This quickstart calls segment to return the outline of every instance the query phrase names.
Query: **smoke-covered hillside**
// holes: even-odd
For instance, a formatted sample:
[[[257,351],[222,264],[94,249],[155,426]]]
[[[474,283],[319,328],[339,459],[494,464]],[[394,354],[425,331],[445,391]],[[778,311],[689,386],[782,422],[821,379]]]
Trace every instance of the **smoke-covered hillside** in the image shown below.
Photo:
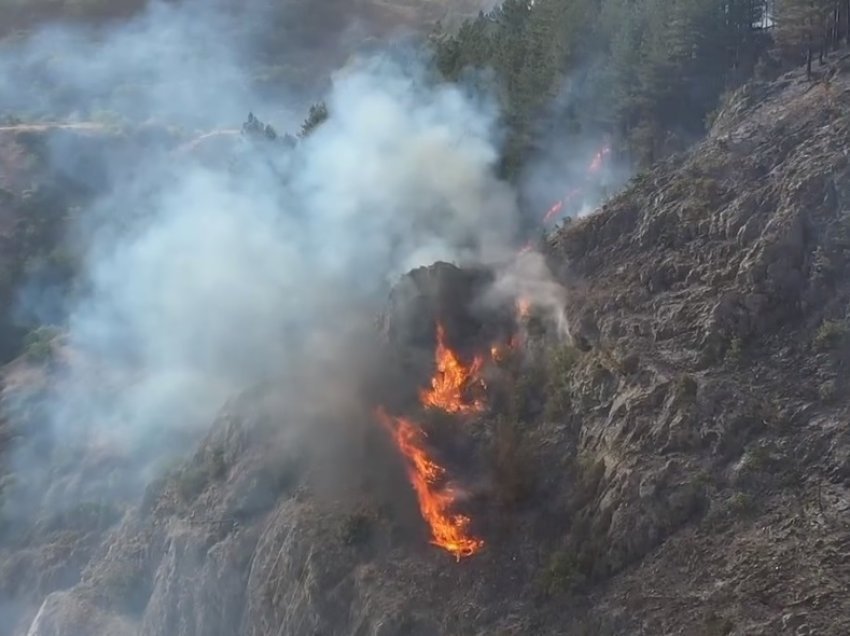
[[[846,366],[848,346],[847,159],[850,66],[840,45],[849,16],[795,4],[677,2],[664,22],[659,2],[509,2],[453,30],[394,37],[362,47],[360,19],[333,3],[313,3],[280,22],[280,6],[189,1],[150,3],[117,18],[35,26],[0,49],[0,259],[2,385],[0,429],[0,636],[188,636],[520,634],[844,634],[848,632]],[[316,32],[355,34],[357,55],[305,61]],[[281,63],[309,75],[309,87],[257,80],[258,68]],[[734,34],[708,65],[707,34]],[[386,4],[379,15],[407,15],[405,6]],[[378,4],[352,3],[363,17]],[[612,59],[617,74],[597,74]]]
[[[438,24],[453,25],[492,6],[491,0],[410,0],[386,2],[379,0],[179,0],[172,2],[158,0],[1,0],[0,5],[0,38],[6,36],[16,43],[27,34],[52,25],[72,25],[81,40],[98,39],[104,31],[119,29],[162,6],[177,7],[179,12],[202,25],[215,21],[216,45],[231,53],[238,51],[245,61],[243,80],[280,99],[282,90],[303,109],[303,99],[309,99],[326,89],[328,76],[354,52],[366,46],[384,45],[398,35],[429,32]],[[74,46],[87,46],[81,42]]]

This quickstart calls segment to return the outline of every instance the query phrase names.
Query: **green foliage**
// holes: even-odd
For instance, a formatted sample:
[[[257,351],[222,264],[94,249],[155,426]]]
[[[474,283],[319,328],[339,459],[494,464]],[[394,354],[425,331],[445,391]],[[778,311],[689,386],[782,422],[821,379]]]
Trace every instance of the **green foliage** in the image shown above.
[[[848,333],[850,333],[846,321],[842,320],[826,320],[821,325],[815,334],[812,344],[815,350],[819,352],[827,352],[835,350],[847,342]]]
[[[534,490],[533,459],[523,443],[520,432],[520,426],[518,422],[501,418],[495,423],[491,447],[491,455],[495,493],[501,504],[505,506],[516,506],[528,498]]]
[[[821,400],[826,403],[833,403],[840,397],[840,393],[837,382],[832,378],[821,383],[818,387],[818,393]]]
[[[737,492],[728,500],[728,509],[733,516],[742,517],[752,516],[756,509],[756,503],[752,495],[742,492]]]
[[[578,349],[570,345],[567,345],[556,349],[552,352],[548,360],[545,415],[549,419],[555,419],[563,417],[569,413],[572,403],[571,388],[570,384],[571,374],[581,355]]]
[[[769,41],[766,31],[760,27],[764,3],[747,0],[661,0],[537,0],[532,5],[525,0],[508,0],[490,13],[464,24],[457,33],[434,36],[436,66],[446,79],[464,78],[468,70],[489,69],[501,100],[509,130],[503,153],[503,172],[513,178],[546,129],[540,121],[548,112],[553,97],[561,94],[569,77],[569,107],[558,115],[558,124],[571,131],[602,130],[617,134],[634,156],[647,163],[681,147],[690,137],[704,132],[708,113],[715,108],[723,92],[747,79]]]
[[[738,491],[725,500],[712,500],[709,511],[705,516],[703,522],[706,528],[713,532],[721,532],[736,520],[753,518],[759,509],[756,499],[749,493]]]
[[[585,583],[586,578],[580,569],[574,555],[570,552],[562,549],[553,553],[540,576],[539,583],[543,592],[550,596],[573,592]]]
[[[319,103],[311,105],[306,119],[301,127],[300,136],[302,138],[306,137],[329,118],[329,112],[327,106],[324,102],[319,102]]]
[[[730,341],[725,354],[726,361],[731,364],[739,364],[743,358],[743,347],[742,340],[738,337],[733,337]]]
[[[38,362],[44,361],[50,358],[53,350],[53,343],[60,333],[57,328],[46,326],[40,326],[26,335],[24,342],[24,352],[28,359]]]
[[[822,56],[825,51],[836,44],[843,17],[839,13],[837,0],[783,0],[777,3],[775,19],[777,27],[776,39],[780,49],[786,57],[796,63],[807,61],[807,72],[811,73],[811,66],[814,55]]]

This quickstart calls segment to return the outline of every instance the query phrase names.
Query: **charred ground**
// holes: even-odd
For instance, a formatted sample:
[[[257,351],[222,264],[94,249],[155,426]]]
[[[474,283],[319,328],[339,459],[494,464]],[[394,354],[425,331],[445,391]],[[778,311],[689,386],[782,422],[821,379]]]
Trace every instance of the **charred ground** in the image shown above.
[[[467,418],[430,414],[417,406],[416,391],[432,370],[434,322],[445,320],[451,344],[467,358],[516,327],[510,309],[482,313],[472,300],[488,275],[443,264],[413,272],[395,289],[379,327],[387,353],[386,374],[369,389],[378,403],[389,385],[397,408],[422,419],[432,450],[449,466],[466,493],[460,505],[487,546],[462,563],[430,545],[401,463],[368,410],[344,423],[323,422],[334,444],[318,444],[282,423],[273,390],[259,390],[228,407],[194,457],[157,482],[119,521],[105,510],[53,523],[43,519],[0,550],[2,593],[16,604],[3,633],[39,636],[113,635],[589,633],[598,634],[843,634],[849,631],[847,525],[850,460],[846,402],[850,244],[850,167],[845,151],[850,141],[850,75],[843,60],[832,64],[828,84],[795,71],[771,83],[751,83],[730,98],[705,142],[641,175],[601,210],[554,233],[542,249],[567,292],[571,341],[559,340],[535,314],[521,325],[526,342],[490,368],[486,411]],[[339,467],[328,484],[327,466]]]

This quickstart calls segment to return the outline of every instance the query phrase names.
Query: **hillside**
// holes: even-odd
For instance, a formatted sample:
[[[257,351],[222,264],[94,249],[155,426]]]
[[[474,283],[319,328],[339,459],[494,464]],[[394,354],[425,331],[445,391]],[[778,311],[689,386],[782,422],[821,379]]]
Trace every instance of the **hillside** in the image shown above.
[[[250,73],[250,83],[259,89],[292,100],[294,93],[301,107],[325,88],[330,74],[345,63],[347,58],[364,47],[385,44],[400,35],[429,32],[438,23],[450,28],[492,6],[491,0],[415,0],[395,1],[373,0],[325,0],[318,2],[303,0],[250,0],[246,2],[230,0],[183,0],[163,3],[146,0],[1,0],[0,5],[0,55],[4,52],[4,45],[14,46],[28,35],[48,29],[65,29],[85,40],[96,41],[106,33],[133,33],[145,16],[158,15],[165,6],[171,17],[154,28],[148,39],[166,38],[173,20],[186,20],[196,28],[207,23],[221,41],[228,43],[228,51],[238,51],[241,61]],[[113,91],[138,89],[132,82],[125,86],[123,72],[134,75],[125,65],[113,79]],[[40,89],[48,92],[56,89],[48,83]],[[49,113],[54,116],[68,114],[61,111]],[[125,42],[122,47],[139,45]],[[166,64],[179,64],[175,59]],[[31,71],[35,76],[40,70]]]
[[[850,207],[846,148],[850,140],[850,63],[842,57],[811,81],[799,70],[771,82],[750,83],[729,98],[705,141],[642,174],[600,210],[553,233],[540,249],[563,290],[569,335],[566,341],[541,305],[515,313],[511,302],[485,310],[473,300],[492,283],[491,273],[440,264],[410,272],[392,292],[373,338],[360,343],[383,361],[359,377],[360,397],[344,421],[286,419],[276,386],[261,386],[226,407],[193,457],[153,483],[132,507],[82,506],[56,518],[34,518],[29,527],[9,529],[0,555],[1,634],[36,636],[347,634],[845,634],[850,632],[848,513],[847,361],[850,344]],[[467,542],[457,550],[429,544],[423,501],[447,495],[469,520],[452,522]],[[6,369],[6,398],[51,378],[62,363],[46,366],[21,360]],[[415,491],[415,449],[430,453],[458,487],[440,492],[431,481]],[[49,479],[73,480],[73,472],[112,462],[120,475],[121,458],[90,455]],[[319,378],[314,390],[321,401],[332,395]],[[461,374],[454,392],[447,369]]]

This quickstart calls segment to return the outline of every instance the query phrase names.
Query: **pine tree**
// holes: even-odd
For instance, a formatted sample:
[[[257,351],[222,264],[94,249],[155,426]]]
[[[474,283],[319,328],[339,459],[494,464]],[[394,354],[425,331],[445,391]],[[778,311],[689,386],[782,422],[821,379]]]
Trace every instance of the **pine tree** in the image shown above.
[[[325,102],[321,102],[311,105],[306,119],[303,123],[299,135],[302,139],[306,137],[329,118],[329,112]]]
[[[837,4],[835,0],[777,0],[775,20],[777,25],[776,40],[783,53],[791,60],[805,58],[807,75],[811,75],[813,58],[816,51],[822,60],[829,39],[828,34],[830,19]]]

